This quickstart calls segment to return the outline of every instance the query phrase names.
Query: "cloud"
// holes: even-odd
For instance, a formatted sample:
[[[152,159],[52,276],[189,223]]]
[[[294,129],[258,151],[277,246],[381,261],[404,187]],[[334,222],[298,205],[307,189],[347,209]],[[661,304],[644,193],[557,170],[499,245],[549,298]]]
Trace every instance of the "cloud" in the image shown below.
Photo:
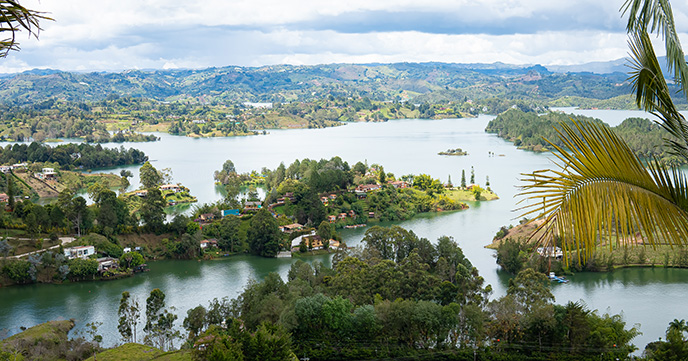
[[[44,22],[40,40],[22,39],[22,51],[0,61],[0,72],[49,67],[70,70],[122,70],[132,68],[199,68],[211,66],[240,65],[256,66],[276,63],[310,64],[337,62],[395,62],[399,61],[484,62],[570,64],[617,59],[626,55],[627,49],[624,23],[616,2],[593,0],[436,0],[420,2],[416,0],[353,0],[342,2],[315,0],[211,0],[195,3],[166,0],[119,0],[26,0],[25,6],[49,12],[57,21]],[[673,5],[679,31],[688,32],[687,4],[676,1]]]

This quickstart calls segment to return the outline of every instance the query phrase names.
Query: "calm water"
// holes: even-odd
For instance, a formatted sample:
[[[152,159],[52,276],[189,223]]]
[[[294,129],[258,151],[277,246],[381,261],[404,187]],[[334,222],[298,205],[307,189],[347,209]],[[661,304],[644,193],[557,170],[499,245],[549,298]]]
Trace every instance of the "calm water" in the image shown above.
[[[335,128],[308,130],[274,130],[267,135],[233,138],[194,139],[160,134],[161,142],[130,144],[146,152],[157,169],[171,167],[175,182],[182,182],[202,202],[210,202],[221,198],[213,185],[212,175],[228,158],[233,161],[238,171],[244,172],[264,167],[275,168],[281,161],[287,165],[297,158],[321,159],[338,155],[352,165],[359,160],[384,165],[386,171],[397,175],[426,173],[445,181],[450,174],[454,183],[458,183],[463,169],[470,177],[470,167],[474,167],[477,182],[484,184],[486,175],[490,177],[491,186],[502,198],[496,201],[470,204],[469,210],[424,215],[399,224],[432,241],[443,235],[453,236],[495,291],[493,297],[504,295],[508,275],[498,270],[492,251],[484,248],[501,225],[517,224],[515,196],[521,173],[549,167],[549,155],[518,150],[509,143],[483,131],[491,116],[482,116],[476,119],[403,120],[380,123],[358,123]],[[213,262],[183,261],[151,262],[151,272],[123,280],[62,285],[33,285],[0,289],[0,329],[7,333],[17,333],[20,326],[30,326],[53,319],[78,319],[80,325],[93,321],[103,322],[102,332],[108,345],[118,341],[116,313],[121,292],[128,290],[143,303],[151,289],[160,288],[166,293],[168,304],[176,306],[180,324],[187,310],[217,297],[235,298],[250,279],[261,279],[270,272],[277,272],[285,278],[292,260],[240,256]],[[686,317],[678,299],[688,299],[687,270],[629,269],[606,274],[582,274],[573,276],[569,284],[552,286],[558,303],[582,300],[590,307],[604,312],[623,313],[628,324],[640,323],[643,334],[634,340],[640,348],[661,336],[672,319]],[[628,116],[644,116],[643,112],[606,111],[585,112],[615,125]],[[348,244],[356,245],[364,235],[365,229],[345,230],[344,236]],[[459,147],[470,153],[464,157],[437,156],[437,152]],[[329,266],[329,257],[308,258],[308,262],[321,261]],[[138,167],[128,167],[134,174],[138,175]],[[503,156],[488,157],[488,151]],[[110,171],[118,174],[121,167]]]

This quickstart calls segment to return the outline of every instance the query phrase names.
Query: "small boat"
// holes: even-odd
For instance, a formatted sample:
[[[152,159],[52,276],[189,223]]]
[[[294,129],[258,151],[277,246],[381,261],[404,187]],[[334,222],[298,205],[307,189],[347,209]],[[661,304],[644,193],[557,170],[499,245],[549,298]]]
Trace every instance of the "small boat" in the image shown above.
[[[552,281],[554,281],[560,283],[568,283],[569,281],[569,280],[562,276],[556,276],[554,272],[550,272],[548,278]]]

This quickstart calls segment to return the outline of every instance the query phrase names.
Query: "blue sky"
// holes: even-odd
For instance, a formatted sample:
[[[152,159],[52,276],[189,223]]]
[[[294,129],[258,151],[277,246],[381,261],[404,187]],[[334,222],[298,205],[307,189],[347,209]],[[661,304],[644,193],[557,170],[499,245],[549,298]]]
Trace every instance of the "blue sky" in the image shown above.
[[[20,34],[21,52],[14,52],[0,62],[0,73],[11,73],[36,68],[47,68],[82,71],[119,71],[127,69],[199,68],[235,65],[252,66],[279,64],[298,64],[393,62],[422,62],[493,63],[564,65],[613,60],[623,57],[628,53],[623,20],[619,11],[623,1],[593,0],[345,0],[206,0],[197,2],[169,0],[23,0],[25,6],[47,12],[56,21],[43,23],[39,41]],[[672,6],[681,38],[688,42],[688,5],[686,1],[673,1]]]

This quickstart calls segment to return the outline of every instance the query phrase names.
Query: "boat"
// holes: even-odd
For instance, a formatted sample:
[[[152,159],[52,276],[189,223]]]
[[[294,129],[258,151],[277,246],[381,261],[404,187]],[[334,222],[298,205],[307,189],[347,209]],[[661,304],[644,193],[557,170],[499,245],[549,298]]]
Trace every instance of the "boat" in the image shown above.
[[[555,272],[550,272],[548,278],[552,281],[560,283],[568,283],[569,281],[569,280],[562,276],[556,276]]]

